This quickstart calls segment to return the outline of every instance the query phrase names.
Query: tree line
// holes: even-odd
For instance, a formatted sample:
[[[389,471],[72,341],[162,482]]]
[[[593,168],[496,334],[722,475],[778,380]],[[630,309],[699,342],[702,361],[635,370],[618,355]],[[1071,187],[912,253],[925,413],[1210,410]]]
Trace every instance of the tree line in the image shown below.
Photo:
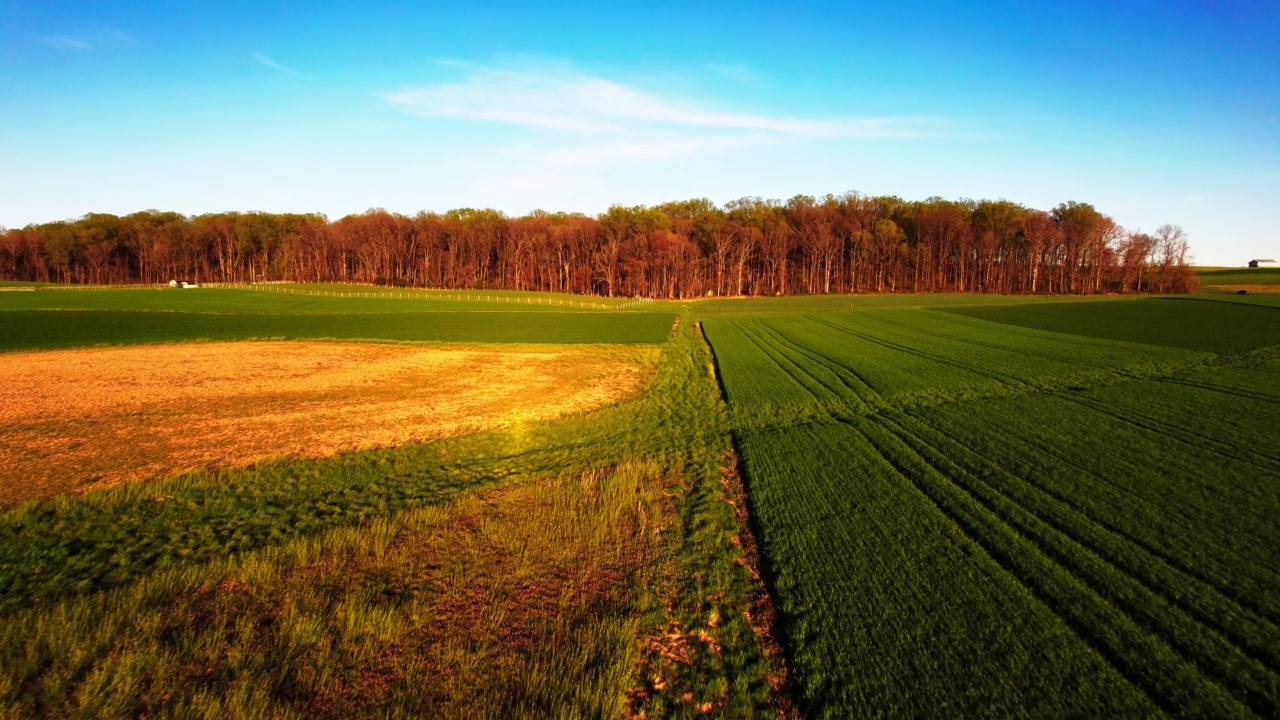
[[[0,232],[0,279],[68,283],[163,283],[173,279],[237,283],[275,280],[353,282],[458,289],[513,289],[656,298],[882,292],[1114,293],[1194,291],[1185,232],[1167,224],[1151,234],[1126,230],[1088,203],[1066,202],[1047,212],[1008,201],[930,199],[915,201],[850,193],[819,198],[801,195],[784,202],[748,196],[720,207],[704,198],[652,206],[614,206],[598,216],[538,211],[514,218],[492,209],[461,209],[408,216],[377,209],[331,221],[320,214],[218,213],[193,216],[150,210],[123,216],[93,213],[76,220],[39,224]]]

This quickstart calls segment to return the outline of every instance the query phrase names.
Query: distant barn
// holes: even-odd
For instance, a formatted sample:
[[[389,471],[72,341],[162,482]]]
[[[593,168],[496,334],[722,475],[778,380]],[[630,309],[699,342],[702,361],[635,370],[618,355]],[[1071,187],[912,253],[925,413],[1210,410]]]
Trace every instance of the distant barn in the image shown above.
[[[1280,263],[1273,259],[1256,259],[1249,261],[1248,266],[1250,268],[1280,267]]]

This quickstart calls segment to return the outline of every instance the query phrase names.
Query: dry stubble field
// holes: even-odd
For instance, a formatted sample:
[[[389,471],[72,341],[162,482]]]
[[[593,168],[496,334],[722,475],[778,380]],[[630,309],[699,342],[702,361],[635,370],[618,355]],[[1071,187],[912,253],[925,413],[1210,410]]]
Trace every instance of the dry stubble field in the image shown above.
[[[0,432],[7,440],[0,448],[0,504],[50,496],[71,490],[199,467],[238,465],[273,456],[321,456],[347,449],[390,446],[504,426],[514,422],[546,419],[613,403],[638,391],[656,361],[655,349],[545,346],[420,346],[319,342],[243,342],[140,346],[10,353],[0,356]]]

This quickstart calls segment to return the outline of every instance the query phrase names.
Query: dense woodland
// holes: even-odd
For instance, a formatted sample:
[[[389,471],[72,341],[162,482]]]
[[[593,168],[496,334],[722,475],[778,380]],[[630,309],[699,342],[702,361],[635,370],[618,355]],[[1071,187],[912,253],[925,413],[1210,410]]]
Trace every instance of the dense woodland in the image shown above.
[[[0,279],[81,283],[161,283],[180,278],[204,282],[341,281],[443,288],[494,288],[662,298],[707,296],[940,291],[1020,293],[1176,292],[1194,290],[1196,280],[1188,265],[1188,244],[1182,229],[1165,225],[1152,234],[1127,231],[1087,203],[1067,202],[1047,212],[1004,201],[905,200],[852,194],[819,198],[799,195],[786,202],[747,197],[720,207],[705,199],[633,207],[615,206],[597,217],[538,211],[514,219],[494,210],[465,209],[405,216],[378,209],[332,221],[319,214],[221,213],[191,217],[152,210],[121,217],[103,214],[0,232]]]

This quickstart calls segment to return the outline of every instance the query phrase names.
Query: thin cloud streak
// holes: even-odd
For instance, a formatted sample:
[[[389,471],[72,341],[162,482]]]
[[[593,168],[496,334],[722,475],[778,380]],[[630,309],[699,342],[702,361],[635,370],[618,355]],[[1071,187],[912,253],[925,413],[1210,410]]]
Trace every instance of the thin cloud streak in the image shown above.
[[[299,78],[308,78],[308,76],[296,70],[280,64],[269,57],[260,53],[254,53],[250,56],[254,61],[280,72]]]
[[[39,38],[40,43],[49,48],[57,50],[68,51],[86,51],[91,50],[95,47],[91,42],[79,38],[63,35],[54,35],[52,36],[43,36]]]
[[[494,122],[537,128],[593,133],[624,134],[646,126],[666,126],[715,130],[752,131],[794,136],[845,138],[928,137],[940,135],[947,125],[941,119],[912,117],[850,118],[827,120],[716,111],[678,100],[669,100],[631,86],[594,77],[576,76],[554,76],[476,68],[464,82],[404,90],[383,96],[385,100],[405,110],[426,117]]]
[[[43,35],[34,37],[38,43],[50,49],[66,52],[86,52],[104,50],[131,46],[135,44],[135,37],[112,28],[108,27],[90,33],[73,35],[66,34]]]
[[[546,166],[553,168],[589,168],[641,162],[660,162],[686,158],[692,155],[741,149],[767,142],[769,138],[756,134],[738,134],[725,136],[677,136],[662,138],[647,138],[619,139],[609,142],[572,148],[551,150],[544,153],[541,159]]]

